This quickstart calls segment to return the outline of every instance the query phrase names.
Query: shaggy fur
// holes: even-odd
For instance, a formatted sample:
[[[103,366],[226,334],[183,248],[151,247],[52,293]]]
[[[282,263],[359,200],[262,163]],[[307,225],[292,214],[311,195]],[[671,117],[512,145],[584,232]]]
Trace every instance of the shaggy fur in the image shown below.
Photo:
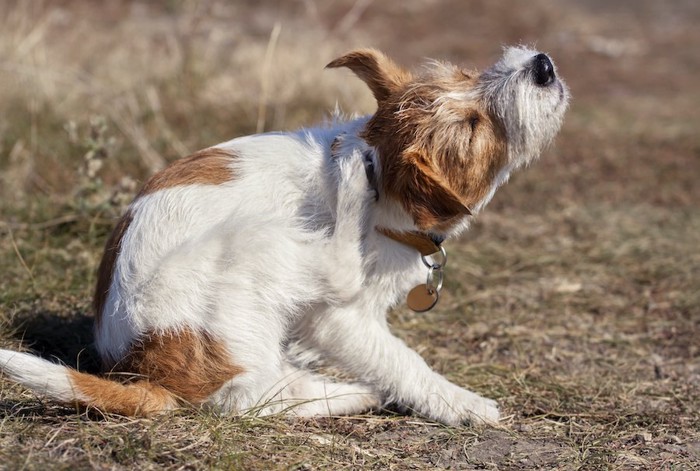
[[[407,71],[376,50],[356,50],[330,63],[329,67],[348,67],[370,86],[379,106],[374,115],[293,132],[256,135],[234,139],[179,161],[152,178],[134,200],[107,243],[95,295],[97,347],[106,371],[124,375],[88,376],[28,354],[0,350],[0,367],[9,377],[56,400],[128,415],[145,415],[189,404],[209,406],[223,412],[267,414],[285,411],[300,415],[358,414],[391,401],[444,424],[498,422],[497,403],[451,383],[430,368],[419,355],[390,333],[385,312],[404,300],[407,292],[426,278],[419,251],[430,251],[431,243],[462,232],[514,170],[530,163],[552,139],[561,125],[569,94],[547,56],[523,47],[508,48],[499,63],[480,74],[435,61],[420,74]],[[311,372],[318,360],[341,369],[356,382],[339,382]]]

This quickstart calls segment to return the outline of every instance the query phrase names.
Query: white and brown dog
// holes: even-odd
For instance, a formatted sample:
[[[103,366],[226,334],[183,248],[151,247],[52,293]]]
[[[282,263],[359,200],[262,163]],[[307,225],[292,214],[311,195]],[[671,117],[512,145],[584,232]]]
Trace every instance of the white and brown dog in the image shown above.
[[[145,415],[189,405],[207,405],[224,412],[268,414],[286,411],[304,416],[358,414],[391,402],[445,424],[498,422],[497,403],[447,381],[390,332],[385,316],[416,284],[418,309],[428,309],[436,302],[442,278],[443,255],[427,256],[440,250],[440,241],[461,233],[513,171],[532,162],[557,133],[567,106],[568,92],[547,55],[522,47],[513,47],[492,67],[480,74],[432,61],[423,74],[411,74],[376,50],[357,50],[331,62],[328,67],[347,67],[368,84],[379,105],[374,115],[288,133],[271,133],[234,139],[179,160],[149,180],[118,223],[105,248],[95,295],[95,341],[106,372],[127,373],[100,377],[82,373],[24,353],[0,350],[0,368],[12,379],[55,400],[127,415]],[[337,382],[310,370],[318,360],[341,369],[359,382]]]

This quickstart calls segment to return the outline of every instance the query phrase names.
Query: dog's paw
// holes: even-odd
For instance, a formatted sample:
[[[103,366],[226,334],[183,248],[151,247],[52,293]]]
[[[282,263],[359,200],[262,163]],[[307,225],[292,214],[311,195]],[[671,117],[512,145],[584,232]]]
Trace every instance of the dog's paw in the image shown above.
[[[484,424],[489,425],[494,425],[498,424],[500,417],[500,413],[496,401],[479,396],[474,393],[475,398],[471,399],[466,405],[467,413],[466,421],[472,425],[480,425]]]
[[[496,425],[500,419],[500,415],[496,401],[481,396],[465,389],[460,388],[453,393],[451,401],[435,419],[440,421],[449,425],[462,425],[466,424],[475,425]]]
[[[335,138],[331,146],[331,160],[336,167],[340,195],[363,199],[376,198],[376,171],[370,148],[366,145],[358,146],[357,143],[346,142],[346,136],[343,132]]]
[[[336,161],[338,167],[339,181],[339,186],[341,191],[345,191],[357,195],[363,194],[371,190],[370,184],[365,167],[364,157],[361,153],[356,151],[338,158]]]

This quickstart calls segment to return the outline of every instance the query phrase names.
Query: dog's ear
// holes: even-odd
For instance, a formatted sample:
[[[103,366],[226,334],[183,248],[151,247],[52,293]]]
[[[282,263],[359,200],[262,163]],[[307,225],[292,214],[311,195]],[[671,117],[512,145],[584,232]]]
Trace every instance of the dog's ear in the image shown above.
[[[334,60],[325,67],[330,68],[347,67],[351,70],[368,85],[377,101],[381,103],[411,80],[411,74],[407,71],[395,63],[381,52],[373,49],[359,49],[348,53]]]
[[[422,230],[439,229],[449,226],[453,220],[471,214],[471,212],[449,185],[436,171],[430,159],[418,152],[408,151],[402,155],[401,163],[392,186],[396,195],[404,207],[414,219],[414,223]]]

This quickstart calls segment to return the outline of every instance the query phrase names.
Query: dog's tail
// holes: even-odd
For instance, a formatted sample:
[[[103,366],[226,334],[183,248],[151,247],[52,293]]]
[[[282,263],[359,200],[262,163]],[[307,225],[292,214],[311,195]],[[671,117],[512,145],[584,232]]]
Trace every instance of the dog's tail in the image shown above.
[[[171,392],[159,385],[143,380],[139,380],[128,384],[124,384],[97,376],[79,372],[66,366],[59,365],[30,354],[0,349],[0,370],[11,379],[41,395],[65,404],[72,404],[83,407],[93,407],[107,413],[113,413],[129,416],[144,416],[163,411],[178,408],[178,400]]]

